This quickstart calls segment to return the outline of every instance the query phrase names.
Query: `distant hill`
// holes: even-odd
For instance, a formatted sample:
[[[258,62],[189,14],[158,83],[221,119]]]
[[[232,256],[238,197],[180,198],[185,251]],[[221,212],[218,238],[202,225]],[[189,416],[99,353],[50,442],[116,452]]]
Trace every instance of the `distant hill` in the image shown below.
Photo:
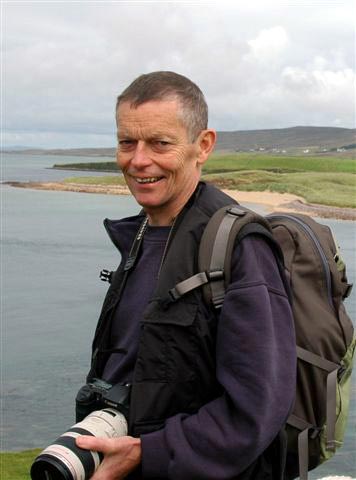
[[[352,129],[332,127],[318,127],[298,126],[289,128],[240,131],[218,131],[218,137],[217,144],[215,148],[215,152],[224,151],[228,152],[245,151],[258,151],[296,154],[319,153],[330,153],[338,151],[348,151],[356,149],[356,129]],[[114,157],[116,151],[115,147],[111,148],[82,148],[60,149],[28,149],[22,150],[23,153],[34,154],[44,154],[72,156],[83,156]],[[19,151],[19,146],[12,151]]]
[[[356,129],[352,129],[328,127],[308,127],[298,126],[296,127],[279,129],[224,132],[219,132],[217,141],[216,150],[235,151],[258,150],[262,149],[266,151],[281,150],[303,150],[307,149],[321,152],[326,151],[334,151],[338,149],[350,149],[356,147]]]

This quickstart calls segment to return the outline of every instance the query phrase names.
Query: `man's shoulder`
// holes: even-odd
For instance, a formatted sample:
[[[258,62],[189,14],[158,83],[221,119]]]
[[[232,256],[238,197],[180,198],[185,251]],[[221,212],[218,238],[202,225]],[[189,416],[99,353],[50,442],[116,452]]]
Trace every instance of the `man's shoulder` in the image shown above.
[[[278,255],[269,241],[261,235],[255,234],[251,234],[242,239],[240,243],[234,249],[231,261],[231,276],[233,281],[239,284],[251,284],[260,283],[272,288],[285,294],[285,289],[282,277],[283,273],[278,265]]]
[[[200,209],[209,216],[210,216],[221,207],[237,203],[234,199],[216,187],[212,184],[201,181],[198,186],[196,197],[196,201]]]

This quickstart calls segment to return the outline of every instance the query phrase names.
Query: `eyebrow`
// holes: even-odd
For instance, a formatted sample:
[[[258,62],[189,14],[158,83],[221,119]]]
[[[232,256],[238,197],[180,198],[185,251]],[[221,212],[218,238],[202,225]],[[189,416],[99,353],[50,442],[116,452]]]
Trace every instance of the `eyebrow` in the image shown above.
[[[152,141],[162,139],[166,139],[170,141],[178,141],[178,137],[170,133],[156,131],[158,132],[151,133],[149,137],[143,139],[147,141]],[[117,133],[117,137],[120,141],[120,139],[124,139],[137,140],[137,136],[132,134],[128,132],[118,130]]]

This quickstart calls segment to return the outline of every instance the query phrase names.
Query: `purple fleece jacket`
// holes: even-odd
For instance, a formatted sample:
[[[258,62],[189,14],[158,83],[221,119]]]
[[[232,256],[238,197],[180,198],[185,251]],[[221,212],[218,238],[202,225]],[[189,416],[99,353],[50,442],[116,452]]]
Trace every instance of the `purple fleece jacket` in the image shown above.
[[[295,388],[296,356],[292,314],[273,254],[265,240],[257,236],[249,236],[244,239],[234,253],[232,267],[232,280],[227,292],[218,323],[216,347],[216,377],[224,389],[224,394],[205,405],[194,415],[178,414],[168,419],[164,428],[156,432],[142,435],[142,478],[166,479],[213,480],[234,479],[250,465],[263,452],[276,436],[285,422],[293,403]],[[104,373],[108,381],[129,381],[132,376],[138,345],[140,317],[153,289],[167,235],[167,228],[151,227],[145,235],[142,256],[126,286],[122,302],[117,312],[117,321],[113,328],[113,346],[126,348],[127,354],[119,358],[112,356]]]

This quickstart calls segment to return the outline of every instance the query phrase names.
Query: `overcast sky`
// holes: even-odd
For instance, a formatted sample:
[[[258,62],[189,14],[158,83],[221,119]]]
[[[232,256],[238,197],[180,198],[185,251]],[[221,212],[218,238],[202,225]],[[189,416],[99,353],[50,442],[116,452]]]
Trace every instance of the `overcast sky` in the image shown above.
[[[157,70],[172,70],[187,76],[197,83],[206,95],[210,112],[210,127],[220,130],[244,130],[286,127],[300,125],[355,127],[355,1],[309,0],[280,1],[274,0],[221,0],[217,2],[73,1],[2,1],[2,146],[19,145],[46,147],[102,147],[115,145],[114,107],[116,96],[139,74]]]

